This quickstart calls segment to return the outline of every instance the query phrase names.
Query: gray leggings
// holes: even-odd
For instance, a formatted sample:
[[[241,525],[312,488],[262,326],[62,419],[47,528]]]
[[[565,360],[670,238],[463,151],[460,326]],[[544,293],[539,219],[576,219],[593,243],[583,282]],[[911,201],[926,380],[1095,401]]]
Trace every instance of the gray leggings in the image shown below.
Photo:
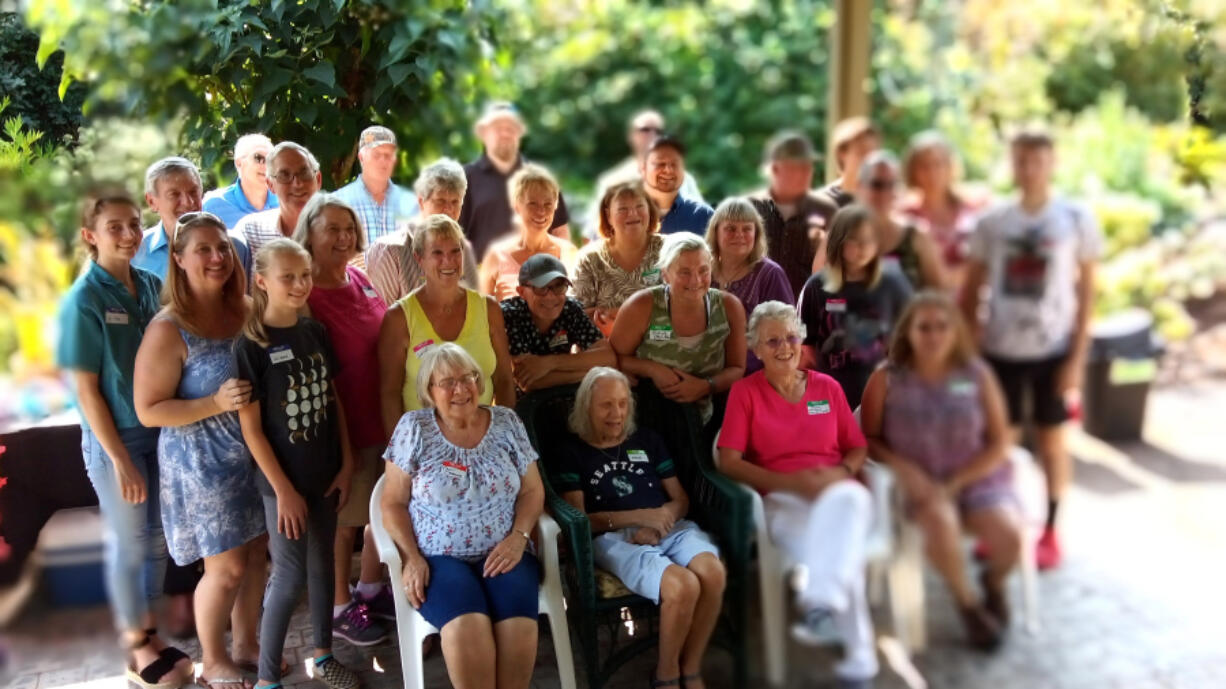
[[[335,493],[332,497],[303,496],[307,506],[307,527],[305,535],[294,541],[277,531],[277,501],[275,496],[262,495],[268,531],[272,570],[264,601],[259,637],[260,644],[259,677],[263,681],[280,682],[282,656],[289,622],[304,587],[308,590],[309,611],[316,648],[330,648],[332,644],[332,611],[335,587],[334,572],[334,540],[337,521]]]

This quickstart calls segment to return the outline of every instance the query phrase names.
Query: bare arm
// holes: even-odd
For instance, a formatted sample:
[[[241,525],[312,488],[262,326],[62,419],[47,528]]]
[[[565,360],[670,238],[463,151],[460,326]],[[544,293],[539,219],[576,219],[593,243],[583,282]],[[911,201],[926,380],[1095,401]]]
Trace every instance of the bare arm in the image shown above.
[[[478,291],[485,295],[494,295],[497,281],[497,260],[492,250],[487,252],[483,259],[479,268]]]
[[[965,322],[974,342],[978,345],[982,334],[982,325],[979,314],[986,282],[987,272],[986,264],[981,261],[973,259],[967,263],[965,281],[962,292],[962,311]]]
[[[149,488],[146,481],[138,471],[121,439],[109,406],[100,391],[98,374],[80,370],[72,370],[72,380],[76,389],[78,405],[91,431],[111,461],[117,477],[122,497],[127,502],[135,504],[143,503],[147,497]]]
[[[385,439],[390,439],[391,435],[404,412],[403,389],[406,374],[405,370],[408,353],[409,334],[407,330],[406,316],[398,303],[387,310],[382,321],[378,338],[377,348],[379,363],[379,372],[380,410]]]
[[[587,514],[592,534],[614,531],[629,527],[649,528],[654,529],[663,537],[675,522],[683,518],[688,512],[689,500],[677,477],[668,477],[661,482],[670,500],[657,508],[607,511],[586,513],[583,491],[569,491],[561,495],[565,501]],[[661,533],[659,529],[668,524],[668,529]]]
[[[530,355],[523,355],[514,358],[514,365],[516,380],[520,388],[527,392],[581,381],[588,371],[597,366],[617,367],[617,357],[608,343],[608,339],[602,339],[584,351],[571,354],[562,354],[538,356]]]
[[[638,358],[635,353],[646,331],[650,318],[652,297],[649,290],[641,290],[630,297],[621,307],[610,338],[610,343],[618,358],[618,366],[623,372],[642,377],[650,377],[658,388],[677,381],[678,377],[671,369],[658,363]]]
[[[943,265],[935,244],[930,235],[913,229],[913,240],[918,260],[923,287],[937,289],[944,289],[949,286],[950,282]]]
[[[1079,265],[1079,272],[1076,286],[1077,308],[1069,355],[1065,363],[1060,382],[1063,392],[1068,392],[1080,386],[1090,342],[1089,326],[1093,310],[1096,265],[1095,261],[1081,261]]]
[[[175,325],[165,318],[152,321],[146,332],[136,357],[133,394],[136,413],[141,423],[147,427],[171,427],[188,425],[223,412],[214,395],[188,400],[177,398],[177,391],[187,353],[186,346]]]
[[[744,377],[747,361],[746,316],[744,307],[736,297],[729,293],[723,293],[723,301],[730,328],[730,332],[725,342],[725,368],[713,377],[714,387],[712,394],[728,391],[734,383]]]
[[[569,224],[565,223],[550,230],[550,233],[556,237],[570,241],[570,233]]]
[[[997,469],[1007,458],[1007,453],[1012,438],[1003,394],[995,377],[991,372],[984,371],[980,378],[980,402],[983,406],[987,423],[985,447],[966,464],[945,481],[947,489],[951,494],[956,495],[967,486],[987,476]]]
[[[514,409],[517,399],[515,389],[511,355],[502,312],[496,299],[487,295],[486,300],[491,342],[496,358],[496,365],[492,377],[494,403]]]

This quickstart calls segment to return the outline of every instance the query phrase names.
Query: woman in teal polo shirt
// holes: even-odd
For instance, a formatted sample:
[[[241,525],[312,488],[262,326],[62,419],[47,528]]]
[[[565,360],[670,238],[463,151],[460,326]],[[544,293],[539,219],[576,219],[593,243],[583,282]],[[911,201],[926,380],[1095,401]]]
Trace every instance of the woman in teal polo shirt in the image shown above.
[[[81,415],[82,451],[88,475],[96,491],[106,530],[105,571],[117,625],[128,650],[127,676],[144,687],[176,686],[192,678],[193,668],[188,656],[158,640],[150,603],[161,590],[167,555],[158,497],[158,429],[141,426],[133,404],[134,361],[146,327],[159,308],[160,278],[129,265],[143,238],[139,210],[133,198],[122,192],[109,192],[90,197],[84,205],[80,235],[91,259],[86,270],[74,283],[61,304],[58,364],[72,375]]]

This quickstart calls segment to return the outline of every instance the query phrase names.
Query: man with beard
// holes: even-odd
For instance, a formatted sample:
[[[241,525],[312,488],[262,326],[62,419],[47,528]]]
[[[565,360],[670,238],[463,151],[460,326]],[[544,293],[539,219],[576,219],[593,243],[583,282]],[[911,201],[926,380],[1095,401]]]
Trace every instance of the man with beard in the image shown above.
[[[525,132],[525,126],[514,106],[505,102],[496,102],[489,105],[475,126],[475,133],[484,146],[480,157],[464,166],[468,187],[458,221],[474,248],[478,262],[482,259],[488,246],[494,241],[512,230],[512,210],[508,192],[508,180],[526,162],[520,153],[520,143]],[[569,240],[568,211],[560,193],[550,233]]]
[[[665,135],[656,138],[648,147],[640,168],[641,174],[647,194],[659,209],[661,218],[660,233],[690,232],[704,236],[709,221],[714,211],[709,205],[686,198],[679,194],[685,175],[685,147],[678,139]]]

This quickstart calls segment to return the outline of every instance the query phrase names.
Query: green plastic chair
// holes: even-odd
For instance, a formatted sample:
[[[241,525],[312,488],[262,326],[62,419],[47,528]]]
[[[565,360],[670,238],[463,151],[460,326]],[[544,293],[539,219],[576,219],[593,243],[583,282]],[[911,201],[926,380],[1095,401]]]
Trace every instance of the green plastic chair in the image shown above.
[[[525,425],[529,438],[543,459],[539,464],[546,491],[546,506],[562,530],[564,584],[571,629],[576,633],[589,689],[599,689],[617,669],[658,642],[658,608],[653,602],[609,583],[619,584],[612,575],[596,570],[593,560],[591,531],[587,516],[563,500],[554,490],[549,479],[550,471],[557,471],[559,459],[553,451],[568,434],[567,421],[578,386],[569,384],[524,395],[516,408]],[[635,388],[637,425],[657,431],[671,451],[681,481],[690,499],[689,517],[716,539],[727,570],[727,583],[721,621],[712,644],[729,650],[734,660],[734,686],[748,686],[747,628],[748,568],[752,523],[750,499],[734,484],[713,469],[708,445],[703,442],[701,421],[695,406],[668,401],[645,380]],[[602,625],[612,645],[608,655],[602,660],[599,641]],[[637,630],[633,637],[623,634],[628,620],[633,620]],[[603,596],[597,576],[605,583]]]

